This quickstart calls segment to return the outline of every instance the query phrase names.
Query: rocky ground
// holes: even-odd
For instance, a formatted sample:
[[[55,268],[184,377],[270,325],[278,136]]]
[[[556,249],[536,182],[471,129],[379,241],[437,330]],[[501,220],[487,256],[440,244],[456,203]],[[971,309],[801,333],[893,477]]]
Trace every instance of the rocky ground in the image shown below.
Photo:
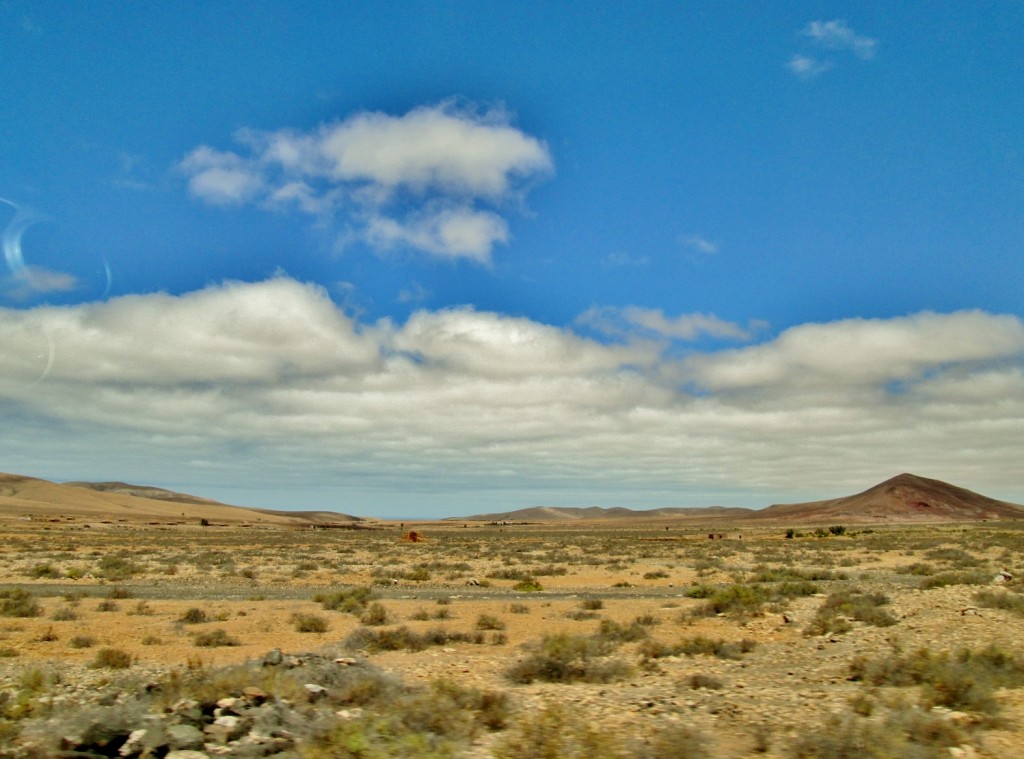
[[[463,543],[450,547],[445,560],[470,566],[458,578],[382,581],[375,591],[389,618],[370,630],[445,630],[477,636],[479,642],[451,641],[417,650],[370,651],[351,644],[351,633],[366,628],[358,615],[324,610],[311,597],[317,587],[333,587],[316,574],[261,587],[233,574],[223,594],[207,590],[216,583],[183,582],[184,570],[160,582],[143,573],[118,586],[133,589],[114,612],[95,609],[111,586],[23,576],[44,554],[6,554],[7,588],[33,586],[43,614],[0,619],[0,644],[10,652],[0,663],[4,717],[0,751],[7,756],[108,756],[304,756],[311,733],[336,720],[359,723],[384,704],[351,698],[352,678],[404,683],[388,697],[398,703],[441,679],[469,692],[506,694],[508,717],[502,730],[459,728],[463,756],[491,758],[525,719],[559,703],[606,735],[650,740],[672,724],[688,724],[703,734],[709,757],[794,757],[801,737],[834,730],[827,721],[836,713],[880,724],[891,715],[918,711],[956,727],[959,741],[930,755],[1014,758],[1024,755],[1024,687],[998,687],[994,713],[925,704],[919,687],[876,686],[851,679],[851,662],[858,657],[877,659],[914,651],[953,652],[990,646],[1024,657],[1024,615],[978,602],[979,589],[1019,596],[1017,533],[996,540],[987,532],[894,532],[884,540],[876,534],[788,543],[771,534],[708,548],[699,542],[635,542],[570,534],[561,545],[556,534],[524,539],[518,563],[549,568],[561,557],[568,572],[541,577],[545,589],[535,593],[514,592],[514,581],[492,580],[490,588],[473,585],[509,561],[509,540],[477,541],[472,555]],[[711,654],[644,656],[646,641],[625,641],[604,657],[632,665],[631,674],[608,682],[511,682],[505,673],[547,634],[597,635],[603,621],[626,625],[646,617],[646,638],[669,645],[697,637],[728,642],[753,641],[750,650],[727,659]],[[697,583],[711,589],[758,584],[757,569],[768,566],[817,572],[813,594],[765,603],[755,612],[691,616],[706,601],[692,597]],[[884,595],[894,624],[883,626],[847,619],[842,631],[815,633],[811,628],[818,611],[834,592],[850,590]],[[237,637],[243,645],[206,649],[193,646],[195,629],[219,629]],[[88,666],[105,644],[128,652],[132,665],[122,670]],[[373,581],[372,562],[349,553],[344,587]],[[298,633],[291,621],[296,613],[320,614],[330,625],[323,633]],[[615,564],[580,564],[573,546],[599,543]],[[180,623],[184,611],[197,605],[210,611],[210,621],[193,627]],[[946,572],[965,572],[952,583],[923,588],[924,579]],[[422,553],[402,555],[395,571],[423,565]],[[77,634],[93,634],[97,644],[78,650],[67,644]],[[179,685],[197,672],[205,673],[200,695]],[[66,558],[62,567],[81,560],[83,545]],[[72,606],[76,618],[60,621],[58,610]],[[91,592],[69,604],[68,588]],[[247,661],[229,677],[212,674]],[[161,638],[160,644],[141,645],[147,635]],[[150,612],[131,613],[144,600]],[[277,570],[258,566],[261,576]]]

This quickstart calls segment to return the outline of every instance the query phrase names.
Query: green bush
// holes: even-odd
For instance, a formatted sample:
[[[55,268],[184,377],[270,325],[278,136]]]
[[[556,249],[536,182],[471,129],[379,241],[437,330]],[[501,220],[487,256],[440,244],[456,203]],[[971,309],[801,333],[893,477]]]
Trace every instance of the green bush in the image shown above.
[[[358,586],[326,594],[319,594],[314,596],[314,600],[322,605],[325,610],[336,611],[353,614],[360,614],[374,597],[374,590],[368,586]]]
[[[532,577],[524,579],[513,586],[512,590],[519,592],[539,592],[543,590],[541,583]]]

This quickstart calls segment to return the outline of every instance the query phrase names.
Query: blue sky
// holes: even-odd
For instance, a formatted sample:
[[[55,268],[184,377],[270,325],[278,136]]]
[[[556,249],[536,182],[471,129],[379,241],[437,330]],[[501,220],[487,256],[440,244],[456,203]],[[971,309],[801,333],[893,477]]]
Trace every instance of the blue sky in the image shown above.
[[[854,492],[904,470],[952,481],[994,496],[1024,502],[1019,463],[1024,443],[1024,140],[1017,94],[1024,84],[1024,7],[1016,3],[787,4],[729,3],[303,3],[70,3],[0,0],[0,214],[6,266],[0,286],[0,421],[0,469],[55,479],[115,479],[167,486],[246,505],[334,509],[367,515],[442,516],[538,505],[764,505]]]

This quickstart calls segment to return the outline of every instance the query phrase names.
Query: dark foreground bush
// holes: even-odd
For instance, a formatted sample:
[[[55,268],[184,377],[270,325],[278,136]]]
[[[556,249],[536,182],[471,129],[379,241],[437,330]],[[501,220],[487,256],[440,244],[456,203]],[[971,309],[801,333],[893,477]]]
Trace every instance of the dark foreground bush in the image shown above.
[[[653,737],[645,741],[620,737],[588,721],[585,715],[571,711],[561,704],[552,703],[518,721],[515,727],[498,741],[493,748],[494,759],[705,759],[710,755],[703,737],[691,728],[680,724],[662,724],[652,731]]]
[[[954,725],[938,716],[912,709],[888,717],[885,721],[879,722],[853,716],[833,716],[821,728],[805,731],[791,747],[788,756],[794,759],[916,759],[945,759],[950,756],[949,747],[959,745],[965,738]]]
[[[137,687],[126,687],[129,675],[121,675],[78,700],[49,705],[38,710],[0,700],[0,732],[3,756],[48,757],[90,757],[127,755],[121,748],[132,732],[145,728],[147,745],[128,755],[165,756],[173,748],[165,727],[185,721],[202,731],[213,723],[218,702],[226,698],[241,702],[242,722],[255,732],[275,738],[260,743],[257,750],[243,751],[245,756],[275,755],[311,759],[383,759],[390,757],[433,759],[461,756],[480,732],[504,728],[509,719],[509,704],[504,693],[465,687],[439,680],[426,687],[410,687],[364,662],[334,663],[335,655],[304,654],[300,657],[278,656],[279,664],[268,664],[266,660],[216,669],[198,668],[175,670],[160,681],[140,680]],[[41,699],[47,691],[45,679],[41,674],[35,683],[20,690]],[[309,682],[321,686],[314,699],[310,695]]]
[[[858,656],[851,662],[850,679],[869,683],[873,685],[905,686],[920,685],[922,702],[927,706],[942,706],[954,709],[993,714],[999,709],[994,694],[998,687],[1018,687],[1024,684],[1024,660],[1012,653],[1002,650],[993,644],[978,651],[963,649],[953,654],[946,652],[935,653],[923,648],[909,655],[894,654],[873,659]]]

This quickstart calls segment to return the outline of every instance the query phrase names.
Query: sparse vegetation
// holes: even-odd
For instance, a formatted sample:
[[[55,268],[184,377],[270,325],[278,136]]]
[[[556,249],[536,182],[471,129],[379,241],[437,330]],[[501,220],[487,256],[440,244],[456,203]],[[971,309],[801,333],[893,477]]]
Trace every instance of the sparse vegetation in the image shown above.
[[[528,646],[528,655],[507,670],[506,675],[513,683],[530,683],[536,680],[551,682],[609,682],[628,677],[633,670],[625,661],[607,658],[615,649],[615,644],[610,638],[600,635],[593,636],[559,633],[544,636],[540,642]]]
[[[193,641],[195,646],[200,647],[231,647],[241,645],[239,640],[231,636],[223,629],[219,628],[211,630],[197,633]]]
[[[294,613],[291,618],[296,630],[305,633],[324,633],[329,629],[329,625],[326,619],[319,615],[308,613]]]
[[[90,665],[92,668],[115,669],[125,669],[131,666],[134,660],[131,654],[120,649],[112,648],[101,648],[96,654]]]

